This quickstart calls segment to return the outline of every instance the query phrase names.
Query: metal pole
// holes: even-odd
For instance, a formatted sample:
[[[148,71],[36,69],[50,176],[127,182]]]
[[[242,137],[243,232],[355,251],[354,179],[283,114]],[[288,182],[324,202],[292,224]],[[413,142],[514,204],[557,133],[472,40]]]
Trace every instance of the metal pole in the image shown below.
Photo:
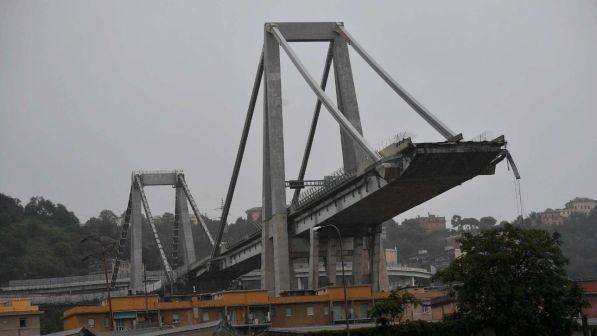
[[[342,278],[344,298],[344,305],[346,325],[346,332],[347,336],[350,336],[349,317],[349,313],[347,295],[347,287],[345,279],[345,272],[343,256],[343,251],[342,236],[340,231],[336,225],[331,224],[325,225],[320,227],[320,229],[327,227],[333,227],[338,235],[340,244],[340,254],[342,274]]]
[[[109,309],[110,323],[110,330],[113,330],[114,326],[113,312],[112,307],[111,299],[110,286],[108,279],[107,265],[106,262],[105,251],[102,251],[102,262],[104,271],[106,286],[107,296]]]
[[[319,98],[316,103],[315,108],[307,141],[303,156],[298,178],[299,181],[303,180],[305,175],[308,162],[317,125],[322,103]],[[330,43],[325,63],[324,70],[321,82],[321,89],[325,90],[329,73],[331,67],[333,47],[333,42]],[[300,189],[295,189],[291,204],[295,203],[298,199],[300,193]]]
[[[269,32],[272,33],[289,57],[297,69],[314,92],[326,107],[333,117],[339,124],[364,151],[373,162],[380,161],[381,157],[366,141],[347,118],[342,113],[338,108],[319,86],[312,76],[311,76],[279,30],[275,25],[269,25]]]
[[[147,277],[145,265],[143,265],[144,273],[144,283],[145,301],[145,322],[147,325],[148,315],[149,317],[148,302],[147,281]]]
[[[436,117],[403,88],[369,55],[344,27],[342,24],[338,24],[338,32],[373,69],[394,91],[437,131],[448,140],[452,139],[457,135],[451,130]]]
[[[239,171],[241,166],[247,140],[255,106],[258,96],[259,91],[264,68],[263,55],[263,51],[262,51],[256,74],[248,108],[242,133],[241,138],[236,157],[232,175],[228,189],[220,220],[220,227],[217,235],[215,244],[213,246],[211,254],[212,259],[218,256],[219,250],[219,246],[221,242],[235,189]]]

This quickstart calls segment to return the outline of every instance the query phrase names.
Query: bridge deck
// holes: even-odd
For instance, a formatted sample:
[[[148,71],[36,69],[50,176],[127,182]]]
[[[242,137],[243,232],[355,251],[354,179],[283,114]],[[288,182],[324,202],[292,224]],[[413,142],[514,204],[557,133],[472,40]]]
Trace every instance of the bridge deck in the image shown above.
[[[331,224],[339,226],[348,234],[380,223],[408,210],[478,175],[493,174],[495,166],[504,156],[504,142],[461,142],[459,143],[428,143],[412,144],[398,154],[387,157],[337,186],[314,201],[290,211],[289,215],[290,231],[295,235],[304,234],[310,227]]]
[[[429,143],[410,144],[398,153],[387,157],[352,176],[342,176],[342,181],[323,191],[320,197],[310,201],[297,208],[289,207],[289,234],[296,236],[305,234],[311,227],[333,223],[337,225],[346,233],[361,231],[369,226],[377,225],[479,175],[494,174],[495,165],[504,158],[504,141],[485,142]],[[232,246],[217,259],[220,264],[219,270],[211,273],[204,272],[207,259],[197,263],[191,267],[195,275],[202,279],[224,283],[228,279],[232,279],[260,266],[260,234],[256,234]]]

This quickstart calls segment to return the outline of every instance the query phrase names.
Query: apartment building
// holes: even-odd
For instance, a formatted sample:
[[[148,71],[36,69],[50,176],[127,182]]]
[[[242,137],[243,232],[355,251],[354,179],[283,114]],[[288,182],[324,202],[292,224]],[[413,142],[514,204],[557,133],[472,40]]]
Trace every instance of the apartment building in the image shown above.
[[[29,336],[40,335],[40,316],[43,312],[39,311],[38,307],[31,304],[31,299],[27,298],[10,298],[6,299],[0,299],[0,336]]]
[[[267,290],[241,290],[202,294],[189,297],[175,297],[160,299],[157,295],[117,297],[112,299],[112,304],[115,328],[119,331],[127,331],[150,327],[177,327],[226,320],[241,334],[249,334],[271,327],[310,326],[344,323],[346,319],[344,312],[344,296],[342,287],[327,287],[316,291],[308,290],[283,292],[280,297],[270,297]],[[422,305],[415,307],[408,307],[405,317],[409,319],[440,320],[446,315],[454,312],[454,305],[443,290],[407,289],[422,301]],[[110,318],[107,301],[98,306],[85,306],[75,307],[64,312],[64,330],[84,327],[95,333],[110,330]],[[387,299],[389,292],[372,292],[370,285],[348,286],[349,320],[354,323],[371,321],[369,312],[375,301]]]

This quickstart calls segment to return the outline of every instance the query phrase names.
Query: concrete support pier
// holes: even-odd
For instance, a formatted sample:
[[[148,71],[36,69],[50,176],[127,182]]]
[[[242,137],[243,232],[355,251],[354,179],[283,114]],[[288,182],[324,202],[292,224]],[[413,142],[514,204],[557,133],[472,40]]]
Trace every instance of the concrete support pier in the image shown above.
[[[143,286],[143,273],[142,250],[142,222],[141,209],[142,203],[140,191],[136,186],[135,183],[132,183],[132,191],[131,195],[132,199],[132,209],[130,223],[131,238],[130,243],[130,283],[129,288],[134,295],[138,290],[142,290]]]
[[[290,289],[290,272],[289,243],[287,221],[284,150],[281,81],[279,45],[275,37],[265,31],[264,46],[264,107],[263,174],[263,209],[264,231],[262,238],[264,248],[262,262],[262,269],[264,289],[273,290],[277,296],[283,291]],[[270,276],[273,271],[273,280]]]
[[[365,273],[366,264],[364,256],[365,252],[363,243],[364,237],[362,236],[355,236],[353,239],[353,247],[352,264],[353,284],[357,285],[360,284],[368,283],[367,279],[364,278],[366,271]]]
[[[327,238],[327,250],[326,263],[325,267],[329,285],[336,285],[337,283],[336,269],[337,261],[337,255],[338,251],[337,246],[337,240],[332,238]]]
[[[319,233],[312,228],[310,231],[309,259],[309,269],[308,288],[316,290],[319,286]]]
[[[386,265],[385,253],[382,242],[381,235],[381,225],[377,225],[373,230],[372,235],[372,249],[371,276],[371,281],[374,291],[385,291],[389,290],[389,282]]]
[[[195,250],[191,225],[188,206],[186,197],[182,186],[176,186],[176,196],[175,194],[176,201],[175,207],[180,217],[180,225],[182,228],[183,236],[182,243],[180,247],[182,252],[183,260],[185,267],[195,262],[196,258]]]

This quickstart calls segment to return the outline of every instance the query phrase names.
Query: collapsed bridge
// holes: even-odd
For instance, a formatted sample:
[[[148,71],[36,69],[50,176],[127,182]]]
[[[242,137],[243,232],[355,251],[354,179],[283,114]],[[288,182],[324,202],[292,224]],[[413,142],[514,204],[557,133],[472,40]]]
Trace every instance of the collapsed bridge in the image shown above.
[[[187,247],[183,265],[173,269],[162,251],[162,262],[171,282],[184,278],[202,288],[225,284],[229,281],[256,268],[261,268],[261,287],[277,294],[297,287],[293,264],[297,261],[309,262],[309,288],[320,288],[319,267],[324,264],[327,274],[327,285],[336,283],[336,263],[338,257],[348,257],[351,261],[353,284],[370,283],[375,290],[388,289],[387,272],[381,237],[381,223],[477,176],[493,174],[498,163],[505,158],[512,160],[505,148],[506,142],[503,136],[490,141],[463,141],[462,135],[453,132],[402,87],[362,48],[340,22],[319,22],[315,23],[265,23],[263,49],[256,75],[239,146],[217,233],[212,237],[207,227],[202,225],[212,245],[210,257],[195,261]],[[444,137],[446,141],[414,143],[408,138],[400,139],[380,151],[374,150],[364,139],[347,45],[352,46],[377,74],[427,122]],[[263,143],[262,231],[224,250],[221,243],[242,162],[260,86],[264,86]],[[280,57],[280,46],[284,50],[317,98],[298,178],[289,181],[285,174]],[[337,173],[319,180],[306,180],[305,175],[322,105],[339,124],[342,147],[343,169]],[[290,42],[324,42],[329,44],[322,81],[317,83],[292,49]],[[131,219],[140,214],[140,206],[130,205],[143,203],[151,227],[151,216],[142,189],[145,178],[143,174],[136,174],[134,179],[121,240],[125,238]],[[182,174],[175,174],[170,184],[177,186],[177,194],[192,200]],[[333,64],[336,87],[336,105],[324,90]],[[181,222],[184,231],[185,222],[181,204],[177,203],[177,218],[184,218]],[[289,206],[286,200],[287,187],[295,190]],[[131,243],[132,264],[138,256],[134,250]],[[139,283],[131,280],[131,289],[138,290]],[[191,202],[195,215],[201,220],[195,204]],[[319,229],[332,226],[337,229],[338,237],[335,231]],[[350,247],[338,249],[344,241]],[[156,232],[156,245],[161,246]]]

